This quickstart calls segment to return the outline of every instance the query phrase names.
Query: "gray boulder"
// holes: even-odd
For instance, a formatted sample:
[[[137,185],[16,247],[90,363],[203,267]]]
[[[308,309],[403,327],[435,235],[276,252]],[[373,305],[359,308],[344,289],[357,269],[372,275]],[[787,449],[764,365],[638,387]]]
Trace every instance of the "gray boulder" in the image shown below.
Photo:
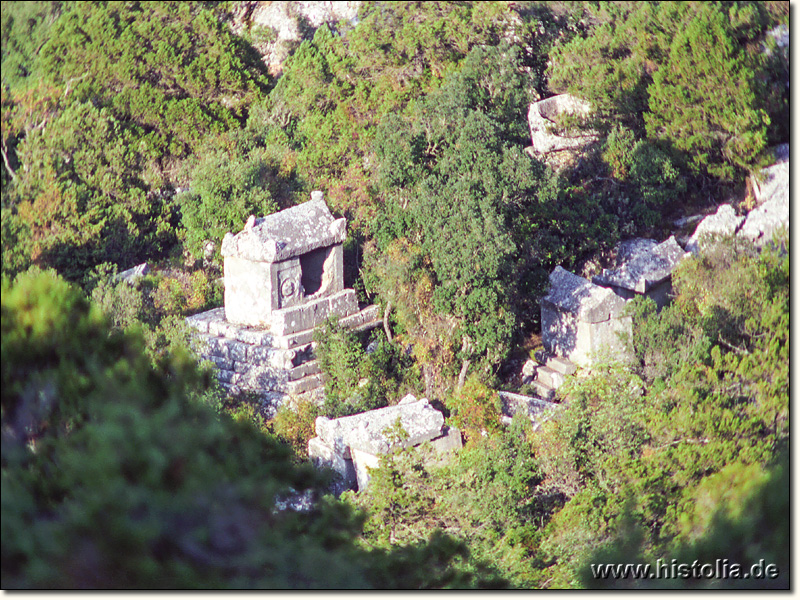
[[[719,206],[715,214],[708,216],[701,221],[688,241],[686,245],[686,250],[694,254],[700,250],[704,243],[711,239],[718,237],[729,237],[734,235],[744,220],[744,217],[737,216],[733,207],[727,203]]]

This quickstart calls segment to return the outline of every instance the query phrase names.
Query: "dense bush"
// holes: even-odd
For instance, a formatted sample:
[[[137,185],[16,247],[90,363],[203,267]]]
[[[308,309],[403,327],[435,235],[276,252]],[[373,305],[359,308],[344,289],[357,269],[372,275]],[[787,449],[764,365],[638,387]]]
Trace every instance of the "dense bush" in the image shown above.
[[[338,417],[383,407],[396,403],[406,393],[415,389],[417,376],[412,360],[404,354],[398,345],[389,342],[381,335],[374,336],[372,352],[367,353],[356,334],[340,326],[336,319],[332,318],[315,331],[316,348],[315,352],[321,368],[326,377],[324,415],[331,417]]]
[[[317,476],[311,466],[293,464],[289,448],[254,428],[248,419],[231,420],[188,398],[205,385],[192,361],[178,355],[165,356],[153,367],[137,334],[109,331],[107,318],[77,290],[52,273],[23,273],[13,285],[2,282],[2,582],[4,589],[45,588],[286,588],[404,586],[411,581],[401,574],[427,571],[420,562],[435,555],[441,576],[417,580],[419,586],[476,585],[481,580],[458,566],[469,554],[464,546],[442,537],[397,550],[366,553],[355,545],[360,517],[343,504],[318,498]],[[292,507],[305,495],[309,508]]]

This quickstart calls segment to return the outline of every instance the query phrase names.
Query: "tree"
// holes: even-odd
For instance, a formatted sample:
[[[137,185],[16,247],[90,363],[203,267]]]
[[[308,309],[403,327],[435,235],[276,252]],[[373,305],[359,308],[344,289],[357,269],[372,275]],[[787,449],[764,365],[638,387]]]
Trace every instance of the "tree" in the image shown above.
[[[754,86],[756,72],[753,60],[742,46],[758,32],[759,11],[755,5],[700,3],[693,8],[691,19],[675,37],[664,65],[653,76],[653,83],[649,87],[649,112],[645,114],[648,135],[653,138],[665,140],[685,152],[694,171],[728,180],[752,165],[766,143],[767,129],[770,121]]]
[[[322,498],[321,478],[309,464],[295,465],[290,448],[254,428],[249,417],[235,421],[196,401],[208,382],[187,353],[162,356],[153,367],[139,335],[110,329],[106,317],[75,288],[51,272],[30,271],[20,275],[13,284],[4,279],[2,289],[2,583],[4,589],[81,588],[346,588],[454,585],[473,586],[481,580],[459,566],[468,551],[447,537],[421,541],[416,546],[367,553],[355,543],[363,518],[336,500]],[[411,577],[428,571],[427,560],[435,556],[445,577]]]

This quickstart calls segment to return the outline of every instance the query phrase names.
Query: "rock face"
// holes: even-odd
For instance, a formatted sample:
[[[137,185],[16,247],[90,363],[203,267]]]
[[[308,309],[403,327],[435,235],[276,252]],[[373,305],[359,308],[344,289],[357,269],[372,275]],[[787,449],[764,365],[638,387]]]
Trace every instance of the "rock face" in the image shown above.
[[[116,281],[125,281],[129,283],[133,283],[150,272],[150,266],[146,263],[142,263],[130,269],[123,271],[116,275]]]
[[[686,244],[686,249],[692,253],[697,253],[706,241],[715,237],[722,237],[733,236],[744,220],[744,217],[737,216],[733,207],[727,204],[720,205],[716,213],[703,219],[697,227],[694,233]]]
[[[315,424],[317,436],[308,442],[309,457],[318,468],[326,467],[338,473],[338,489],[365,489],[369,481],[369,469],[377,467],[380,463],[380,457],[396,450],[416,446],[429,441],[438,451],[446,451],[462,447],[460,433],[454,429],[444,427],[444,418],[441,412],[433,408],[425,398],[418,400],[409,394],[397,405],[336,419],[318,417]]]
[[[745,216],[737,216],[732,206],[726,204],[719,207],[716,213],[703,219],[687,243],[686,248],[693,253],[698,252],[706,242],[715,237],[730,237],[734,235],[749,241],[758,247],[772,242],[775,235],[783,230],[788,233],[790,224],[789,195],[789,145],[785,144],[775,148],[774,152],[777,163],[761,171],[760,176],[751,178],[752,185],[758,205]]]
[[[629,299],[638,294],[648,296],[654,300],[660,309],[670,301],[671,285],[671,276],[674,269],[687,254],[677,243],[673,235],[664,242],[656,245],[654,240],[630,240],[618,254],[618,263],[622,257],[625,261],[615,269],[604,269],[601,275],[593,276],[592,283],[609,288],[622,298]]]
[[[535,154],[540,155],[567,150],[579,150],[598,138],[595,132],[577,131],[566,134],[557,134],[551,130],[557,126],[558,117],[566,115],[581,117],[589,116],[592,107],[586,102],[568,94],[554,96],[529,105],[528,120],[531,135],[532,147]]]
[[[541,302],[543,344],[549,353],[566,358],[579,366],[588,366],[606,357],[627,355],[627,349],[620,336],[631,333],[631,318],[623,316],[625,301],[611,290],[597,285],[557,266],[550,276],[550,289],[548,294]]]
[[[345,219],[333,219],[320,192],[313,192],[311,201],[260,219],[251,216],[242,232],[224,236],[221,250],[224,258],[225,306],[187,318],[187,323],[199,332],[195,338],[200,355],[217,366],[219,383],[233,391],[251,391],[261,395],[271,412],[289,396],[308,393],[313,397],[324,381],[312,349],[314,329],[330,316],[338,317],[341,325],[353,329],[367,329],[381,324],[378,306],[359,307],[354,289],[343,289],[342,243],[346,236]]]
[[[777,155],[785,160],[763,170],[764,180],[760,183],[753,178],[756,198],[760,205],[750,211],[737,235],[749,240],[759,247],[763,246],[772,241],[774,235],[780,230],[785,229],[788,233],[789,225],[789,177],[788,144],[784,151],[779,151]]]
[[[352,1],[320,2],[316,1],[250,1],[238,3],[233,10],[233,31],[241,35],[245,29],[249,29],[251,36],[256,40],[254,44],[262,55],[264,61],[273,75],[280,73],[284,62],[294,47],[311,34],[307,29],[315,30],[325,23],[336,23],[342,20],[352,22],[356,20],[362,1]]]

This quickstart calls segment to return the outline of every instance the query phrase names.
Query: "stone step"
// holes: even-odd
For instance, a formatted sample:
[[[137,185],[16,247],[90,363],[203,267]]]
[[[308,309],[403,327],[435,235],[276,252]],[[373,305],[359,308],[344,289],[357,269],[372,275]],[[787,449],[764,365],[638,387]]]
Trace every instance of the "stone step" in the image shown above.
[[[344,328],[356,331],[361,331],[376,327],[382,324],[380,317],[379,305],[369,305],[356,313],[339,319],[339,324]],[[310,329],[283,336],[277,336],[274,341],[279,348],[292,349],[312,343],[313,339],[314,329]]]
[[[565,375],[547,366],[542,366],[537,369],[536,379],[537,381],[554,389],[558,389],[565,382]]]
[[[286,392],[289,394],[299,394],[315,390],[324,386],[324,378],[322,373],[310,374],[298,380],[288,382],[286,386]]]
[[[288,371],[288,381],[290,382],[297,381],[307,376],[321,373],[321,368],[317,360],[310,360],[312,361],[305,362],[295,367]]]
[[[539,381],[532,381],[532,386],[537,397],[547,401],[551,401],[555,395],[555,390],[551,387]]]
[[[573,375],[577,370],[577,366],[566,358],[554,356],[547,359],[545,366],[564,375]]]

